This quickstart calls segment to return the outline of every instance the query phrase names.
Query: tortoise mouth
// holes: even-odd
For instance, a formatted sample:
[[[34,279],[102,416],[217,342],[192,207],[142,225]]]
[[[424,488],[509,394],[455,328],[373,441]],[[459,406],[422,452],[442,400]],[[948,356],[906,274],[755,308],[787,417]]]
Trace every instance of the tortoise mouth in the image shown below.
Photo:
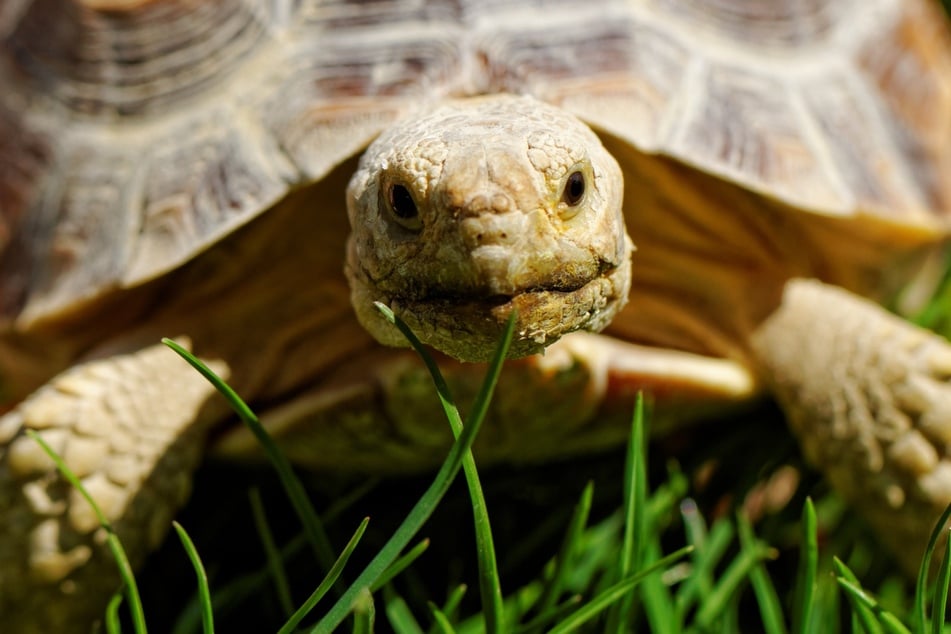
[[[521,296],[542,293],[561,293],[566,295],[578,292],[597,280],[611,277],[619,268],[619,264],[599,258],[595,263],[582,267],[580,272],[569,273],[563,272],[547,275],[533,283],[520,286],[513,284],[511,290],[497,290],[498,286],[493,284],[473,285],[460,288],[426,286],[406,281],[402,286],[408,288],[423,289],[416,292],[404,293],[383,290],[391,299],[400,300],[405,304],[424,304],[445,302],[468,305],[499,306],[506,304]]]
[[[405,321],[422,341],[457,359],[472,361],[483,361],[489,359],[501,338],[510,315],[516,313],[515,333],[509,353],[509,357],[519,357],[537,353],[567,333],[581,329],[596,331],[605,327],[626,302],[629,274],[621,267],[613,266],[589,280],[538,286],[509,294],[497,293],[480,296],[457,293],[432,293],[419,298],[390,297],[388,304],[395,314]]]
[[[345,270],[351,287],[351,301],[359,322],[381,344],[406,348],[409,343],[398,328],[384,317],[375,306],[377,302],[383,303],[402,319],[422,342],[460,361],[487,361],[494,354],[511,314],[515,312],[515,332],[508,357],[521,357],[540,352],[563,336],[576,330],[601,331],[626,304],[631,282],[631,260],[632,246],[627,239],[625,253],[614,261],[600,257],[592,266],[572,268],[560,267],[560,271],[521,288],[515,284],[487,288],[474,284],[454,288],[387,279],[382,284],[370,276],[363,266],[351,259]]]
[[[594,278],[569,284],[538,285],[510,293],[492,293],[481,295],[468,292],[455,292],[447,291],[433,292],[413,299],[403,298],[402,304],[407,305],[419,304],[426,305],[446,304],[450,310],[453,305],[460,306],[484,306],[492,309],[509,304],[519,297],[537,295],[543,293],[559,293],[565,295],[575,293],[601,277]],[[400,301],[400,297],[394,297],[395,301]]]

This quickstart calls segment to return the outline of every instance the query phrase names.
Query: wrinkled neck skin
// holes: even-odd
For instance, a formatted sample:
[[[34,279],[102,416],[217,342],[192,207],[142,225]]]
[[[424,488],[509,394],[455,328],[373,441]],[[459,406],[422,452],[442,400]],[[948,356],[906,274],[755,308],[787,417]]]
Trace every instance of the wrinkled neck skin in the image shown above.
[[[573,330],[602,330],[624,304],[629,286],[631,243],[625,231],[621,202],[624,194],[618,166],[593,132],[569,114],[528,98],[497,95],[451,102],[399,124],[382,135],[366,151],[348,189],[348,212],[352,230],[347,247],[347,270],[356,317],[378,341],[390,345],[406,345],[398,331],[381,317],[373,303],[381,301],[407,322],[421,340],[462,361],[482,361],[489,357],[512,310],[518,314],[512,356],[531,355]]]

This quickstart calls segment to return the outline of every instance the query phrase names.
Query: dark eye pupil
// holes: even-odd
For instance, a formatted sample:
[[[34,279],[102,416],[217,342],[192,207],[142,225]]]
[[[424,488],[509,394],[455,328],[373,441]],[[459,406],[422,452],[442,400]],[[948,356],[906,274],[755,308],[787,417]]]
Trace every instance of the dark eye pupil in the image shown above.
[[[581,200],[585,192],[585,180],[584,175],[580,172],[574,172],[568,177],[564,192],[564,201],[571,206],[577,205]]]
[[[415,202],[406,187],[398,184],[391,186],[389,193],[390,203],[394,213],[399,217],[403,219],[410,219],[414,218],[419,214]]]

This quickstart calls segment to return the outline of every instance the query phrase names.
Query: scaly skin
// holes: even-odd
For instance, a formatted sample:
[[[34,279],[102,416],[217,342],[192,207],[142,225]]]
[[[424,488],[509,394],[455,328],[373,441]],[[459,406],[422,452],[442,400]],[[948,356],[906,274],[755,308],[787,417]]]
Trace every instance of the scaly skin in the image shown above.
[[[357,318],[384,345],[407,346],[400,332],[380,316],[373,302],[388,304],[423,341],[463,361],[487,361],[511,311],[517,311],[516,333],[510,355],[516,357],[540,352],[563,335],[579,329],[601,331],[624,306],[630,288],[632,244],[624,228],[623,183],[618,165],[587,126],[568,113],[530,98],[496,95],[445,103],[431,112],[396,124],[373,143],[364,154],[348,189],[348,210],[353,230],[347,243],[347,271]],[[388,198],[396,187],[412,199],[412,218],[399,218]],[[580,184],[578,200],[570,199],[568,182],[573,174]]]
[[[951,346],[947,340],[896,317],[875,304],[840,289],[812,280],[792,280],[786,286],[782,306],[755,331],[752,339],[760,364],[808,458],[826,474],[832,484],[873,526],[910,575],[916,572],[935,521],[951,500]]]
[[[163,345],[78,365],[57,377],[0,420],[0,581],[0,617],[5,631],[24,633],[89,631],[89,624],[103,613],[103,600],[119,588],[118,570],[104,543],[105,534],[90,506],[60,475],[38,444],[24,433],[28,428],[39,432],[85,485],[112,524],[135,566],[161,542],[175,513],[188,497],[192,473],[203,453],[207,418],[199,412],[214,389],[199,374],[187,371],[180,358]],[[215,370],[227,376],[226,367],[212,363]]]

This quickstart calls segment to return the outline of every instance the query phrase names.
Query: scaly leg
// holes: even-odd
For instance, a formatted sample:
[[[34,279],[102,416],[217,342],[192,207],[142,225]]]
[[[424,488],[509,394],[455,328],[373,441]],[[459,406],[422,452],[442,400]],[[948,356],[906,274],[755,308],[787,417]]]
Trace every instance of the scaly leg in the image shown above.
[[[184,503],[190,489],[190,478],[204,448],[205,422],[210,411],[202,408],[214,389],[164,345],[153,345],[136,352],[99,359],[74,367],[60,375],[0,419],[0,622],[6,632],[89,632],[91,622],[102,614],[107,599],[119,586],[118,570],[104,543],[104,535],[90,506],[57,472],[54,465],[24,430],[35,429],[64,458],[67,465],[79,476],[115,528],[134,564],[159,544],[175,511]]]
[[[869,301],[814,280],[792,280],[785,288],[781,307],[763,323],[751,338],[755,352],[808,458],[823,471],[837,490],[869,521],[908,572],[915,572],[932,527],[951,498],[951,343],[895,316]]]

